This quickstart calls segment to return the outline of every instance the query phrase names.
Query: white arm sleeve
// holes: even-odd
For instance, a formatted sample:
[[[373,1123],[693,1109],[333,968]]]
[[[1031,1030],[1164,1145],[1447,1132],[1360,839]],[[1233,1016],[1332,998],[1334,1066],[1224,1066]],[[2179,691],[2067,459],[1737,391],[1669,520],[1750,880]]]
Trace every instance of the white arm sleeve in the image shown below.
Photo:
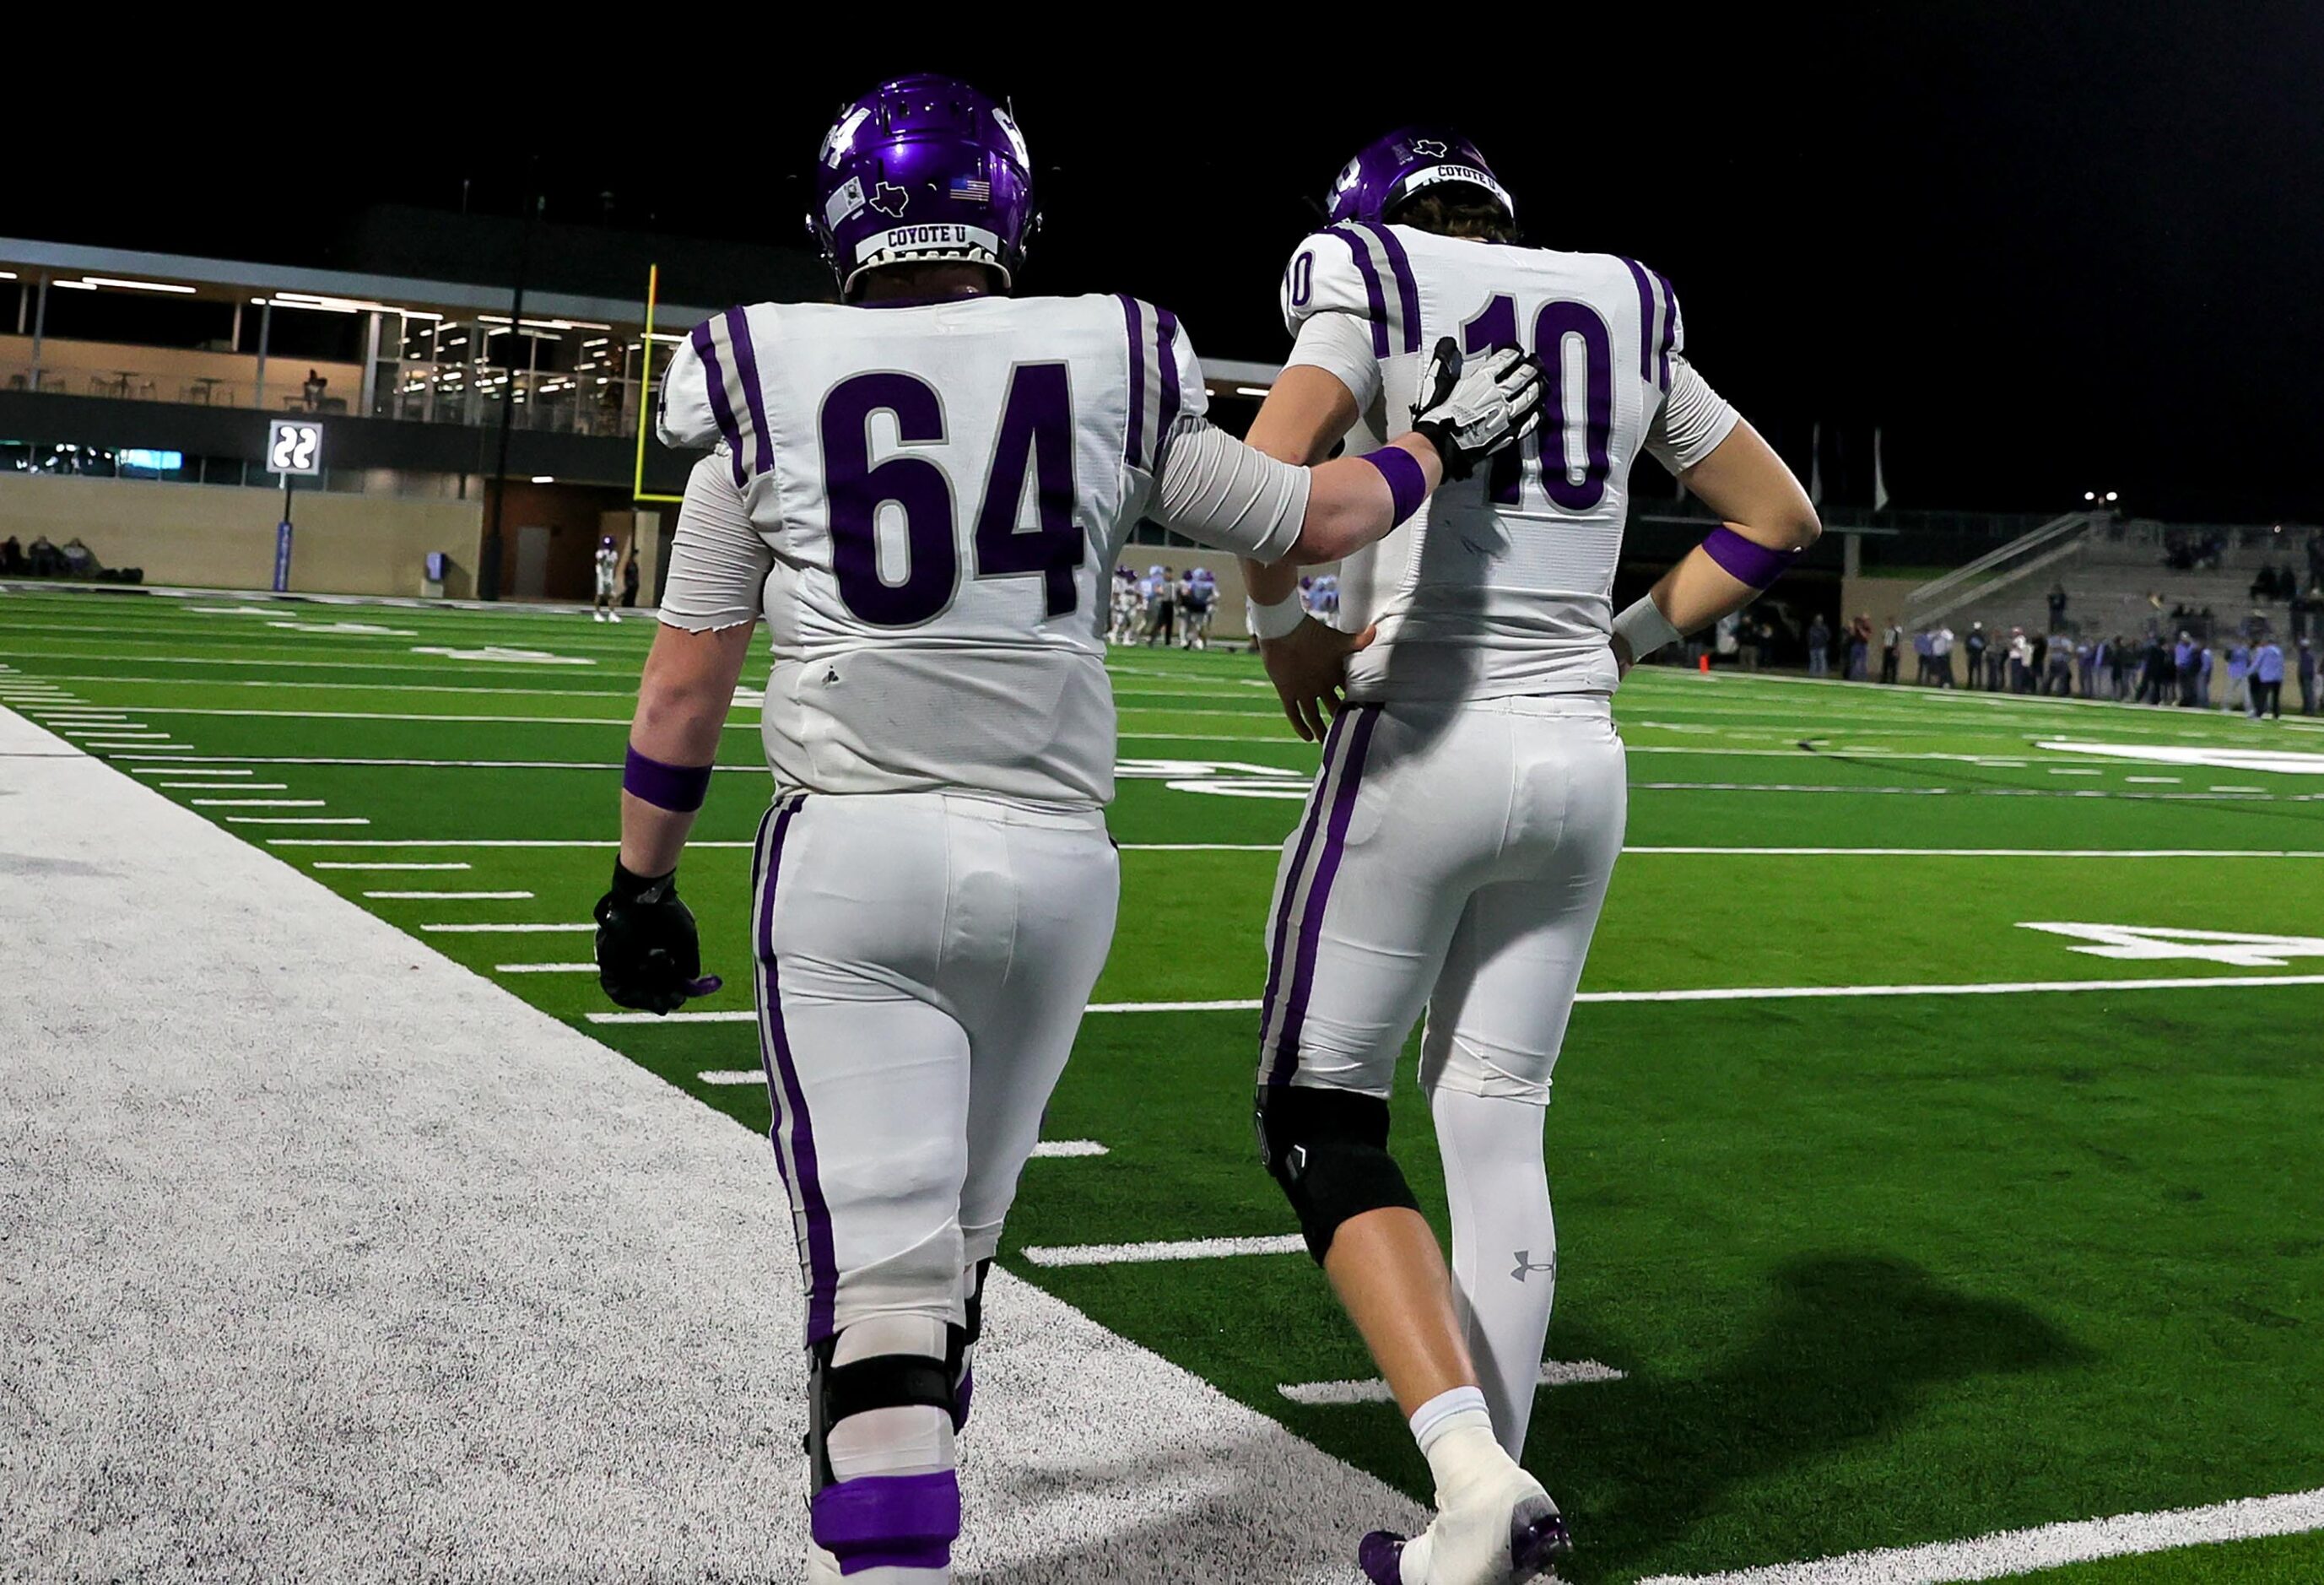
[[[1717,393],[1682,355],[1673,355],[1673,382],[1667,398],[1649,429],[1645,445],[1651,455],[1674,475],[1705,459],[1739,422],[1739,412]]]
[[[1370,326],[1354,315],[1337,311],[1312,314],[1300,324],[1295,346],[1286,366],[1305,365],[1319,368],[1339,378],[1353,396],[1358,413],[1368,411],[1379,398],[1382,381],[1379,363],[1374,353]]]
[[[723,448],[696,464],[680,506],[659,614],[661,623],[693,632],[729,628],[755,621],[761,613],[765,582],[773,566],[773,552],[752,521],[740,492],[733,483],[731,465]]]
[[[1155,520],[1208,546],[1264,562],[1278,561],[1293,548],[1304,525],[1311,486],[1310,470],[1272,458],[1201,419],[1181,419],[1174,429],[1149,513]]]

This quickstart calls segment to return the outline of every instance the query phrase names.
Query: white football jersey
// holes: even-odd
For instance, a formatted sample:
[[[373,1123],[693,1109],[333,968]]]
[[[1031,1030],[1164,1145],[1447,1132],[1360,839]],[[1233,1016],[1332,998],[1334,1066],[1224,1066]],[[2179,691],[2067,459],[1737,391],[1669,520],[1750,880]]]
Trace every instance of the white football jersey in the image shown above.
[[[1614,690],[1610,599],[1628,509],[1630,469],[1642,451],[1654,451],[1675,470],[1702,460],[1734,426],[1737,415],[1687,366],[1680,308],[1667,280],[1631,260],[1449,237],[1401,226],[1350,223],[1312,235],[1295,253],[1282,284],[1284,315],[1298,341],[1290,363],[1324,367],[1346,382],[1360,411],[1348,450],[1366,451],[1407,431],[1419,374],[1439,337],[1453,336],[1467,352],[1511,342],[1539,353],[1549,379],[1536,437],[1485,463],[1469,481],[1449,484],[1398,530],[1341,566],[1335,625],[1351,632],[1378,622],[1379,639],[1349,661],[1349,694],[1359,700],[1443,699]]]
[[[761,718],[770,764],[782,785],[842,793],[958,789],[1043,803],[1102,804],[1112,797],[1116,714],[1103,661],[1112,569],[1125,537],[1155,496],[1157,475],[1207,406],[1200,364],[1173,315],[1130,297],[975,298],[911,306],[760,305],[730,309],[699,326],[674,359],[664,383],[659,433],[674,447],[715,447],[680,513],[679,552],[741,558],[714,544],[719,512],[747,511],[742,542],[763,571],[761,606],[775,658]],[[1237,532],[1221,548],[1279,557],[1284,541]]]

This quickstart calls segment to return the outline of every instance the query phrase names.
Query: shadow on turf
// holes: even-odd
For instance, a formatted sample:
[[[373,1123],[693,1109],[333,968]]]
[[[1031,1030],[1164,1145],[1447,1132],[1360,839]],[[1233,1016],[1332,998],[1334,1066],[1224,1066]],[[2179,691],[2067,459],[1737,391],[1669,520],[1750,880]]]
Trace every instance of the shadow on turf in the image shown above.
[[[1771,1303],[1707,1374],[1681,1379],[1638,1374],[1627,1383],[1572,1399],[1572,1415],[1549,1413],[1560,1399],[1545,1399],[1527,1449],[1527,1466],[1542,1471],[1573,1518],[1582,1550],[1564,1577],[1581,1582],[1628,1576],[1641,1569],[1723,1567],[1784,1561],[1826,1548],[1831,1534],[1813,1513],[1765,1516],[1740,1527],[1769,1550],[1766,1556],[1690,1560],[1685,1544],[1715,1515],[1734,1522],[1730,1488],[1892,1433],[1936,1389],[1977,1376],[2059,1369],[2087,1361],[2090,1352],[2023,1304],[1966,1293],[1891,1255],[1835,1254],[1797,1257],[1775,1269]]]

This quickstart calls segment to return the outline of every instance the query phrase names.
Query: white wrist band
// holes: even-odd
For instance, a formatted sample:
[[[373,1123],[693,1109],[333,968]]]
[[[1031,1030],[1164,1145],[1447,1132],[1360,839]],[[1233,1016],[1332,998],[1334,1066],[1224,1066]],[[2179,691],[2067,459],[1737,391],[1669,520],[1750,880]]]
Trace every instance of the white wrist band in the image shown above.
[[[1683,637],[1652,600],[1651,595],[1641,597],[1615,619],[1612,631],[1621,635],[1630,646],[1633,660],[1641,659],[1668,645],[1679,642]]]
[[[1253,638],[1264,641],[1280,639],[1295,630],[1306,616],[1300,596],[1296,593],[1275,604],[1262,604],[1246,597],[1246,628]]]

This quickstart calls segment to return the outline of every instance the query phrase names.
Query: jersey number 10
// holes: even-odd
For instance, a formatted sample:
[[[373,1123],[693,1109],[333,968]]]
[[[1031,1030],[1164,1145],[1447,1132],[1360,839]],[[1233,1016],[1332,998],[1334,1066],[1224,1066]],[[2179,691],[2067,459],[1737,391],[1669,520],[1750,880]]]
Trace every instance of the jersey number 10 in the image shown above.
[[[1524,463],[1529,460],[1550,502],[1568,511],[1587,511],[1601,503],[1610,469],[1609,452],[1613,397],[1613,368],[1610,334],[1603,319],[1588,304],[1554,300],[1544,306],[1534,318],[1532,346],[1546,372],[1542,419],[1534,435],[1518,447],[1507,448],[1490,459],[1487,487],[1491,500],[1502,505],[1521,506]],[[1507,294],[1497,294],[1462,327],[1463,352],[1473,354],[1490,346],[1519,343],[1515,301]],[[1565,351],[1568,336],[1579,338],[1583,355],[1583,388],[1578,404],[1567,385]],[[1577,406],[1582,410],[1584,456],[1579,470],[1571,462],[1568,438]],[[1554,447],[1554,467],[1545,449]]]
[[[907,373],[887,372],[853,376],[835,388],[822,403],[819,426],[835,577],[841,598],[854,615],[872,626],[908,627],[927,622],[949,607],[958,589],[961,564],[952,480],[933,458],[903,453],[872,464],[868,420],[875,411],[890,412],[904,447],[942,444],[946,438],[941,399],[927,382]],[[1067,369],[1063,362],[1018,365],[1005,400],[973,536],[974,576],[982,578],[1038,574],[1043,578],[1047,619],[1069,614],[1077,605],[1076,571],[1086,560],[1086,535],[1075,521],[1074,443]],[[903,511],[907,554],[900,581],[881,576],[877,530],[880,510],[891,502]],[[1029,474],[1036,483],[1038,527],[1026,530],[1018,526]]]

